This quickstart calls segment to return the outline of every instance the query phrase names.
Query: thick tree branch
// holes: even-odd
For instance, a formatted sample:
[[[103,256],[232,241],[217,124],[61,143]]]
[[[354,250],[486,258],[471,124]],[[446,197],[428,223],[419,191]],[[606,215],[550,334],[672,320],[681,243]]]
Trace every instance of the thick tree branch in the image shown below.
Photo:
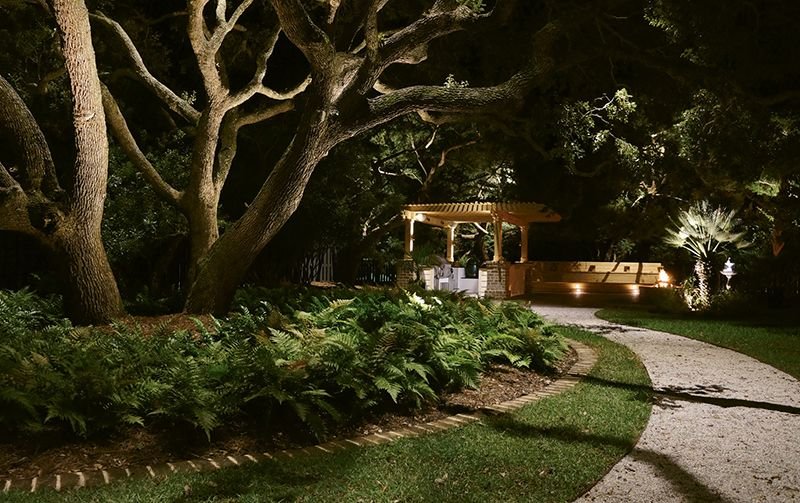
[[[234,28],[240,18],[244,13],[252,4],[254,0],[243,0],[240,4],[234,11],[229,19],[225,20],[226,4],[225,0],[218,0],[216,13],[218,24],[213,31],[210,39],[208,43],[209,50],[216,55],[220,48],[225,38]]]
[[[217,0],[217,4],[215,9],[215,13],[216,19],[218,24],[224,24],[226,19],[227,4],[227,0]]]
[[[14,178],[10,174],[6,167],[0,162],[0,229],[7,231],[19,232],[36,238],[45,245],[48,245],[44,235],[37,229],[32,224],[29,213],[29,207],[31,200]]]
[[[0,187],[7,189],[23,190],[22,189],[18,182],[12,177],[10,173],[4,165],[0,161]]]
[[[102,14],[93,14],[89,16],[111,29],[123,45],[132,64],[136,75],[147,87],[173,111],[192,124],[196,124],[200,115],[190,104],[153,76],[147,68],[137,48],[123,27],[115,21]]]
[[[264,87],[263,80],[266,75],[268,65],[268,61],[273,52],[281,31],[279,27],[265,39],[264,46],[257,56],[256,69],[253,76],[248,84],[240,91],[232,97],[231,102],[236,106],[242,103],[254,95],[260,88]]]
[[[369,5],[364,27],[364,34],[367,56],[368,61],[373,62],[377,61],[380,44],[380,35],[378,31],[378,26],[377,17],[379,6],[382,0],[371,0]]]
[[[37,191],[44,189],[45,193],[51,195],[61,191],[55,173],[55,168],[50,149],[43,133],[27,106],[7,80],[0,74],[0,109],[3,113],[4,118],[0,122],[0,135],[10,138],[19,151],[20,159],[21,176],[18,182],[23,189]]]
[[[475,88],[452,88],[432,86],[414,86],[402,89],[368,100],[371,118],[358,126],[359,131],[393,119],[402,115],[420,110],[443,112],[475,113],[496,111],[500,107],[512,107],[521,103],[524,92],[533,82],[532,72],[525,71],[514,75],[506,82],[493,87]]]
[[[312,81],[311,75],[309,75],[300,83],[295,87],[287,91],[283,92],[276,91],[266,86],[259,86],[256,90],[257,93],[271,99],[281,101],[291,99],[305,91]]]
[[[242,127],[259,123],[286,112],[292,111],[294,108],[294,101],[288,100],[273,104],[259,108],[252,112],[240,115],[237,119],[237,129]]]
[[[274,100],[288,100],[293,98],[304,91],[312,81],[310,75],[294,88],[285,92],[279,92],[263,84],[263,80],[266,74],[268,60],[272,53],[280,33],[280,29],[278,29],[266,40],[264,49],[259,53],[256,70],[248,85],[231,97],[227,102],[227,107],[229,110],[240,105],[257,94],[259,94]]]
[[[66,74],[66,69],[62,66],[58,68],[47,73],[42,77],[37,85],[37,92],[43,95],[47,94],[49,91],[49,84]]]
[[[295,104],[290,100],[261,108],[248,114],[239,114],[231,111],[229,116],[223,122],[220,133],[220,145],[217,155],[214,177],[214,183],[216,190],[221,191],[230,170],[237,151],[238,132],[242,127],[264,121],[293,109]]]
[[[329,17],[328,22],[329,26],[328,30],[333,41],[337,51],[356,53],[365,47],[365,43],[363,38],[357,48],[354,48],[354,44],[360,31],[366,39],[367,33],[361,31],[364,26],[370,10],[375,3],[375,13],[380,12],[389,0],[343,0],[340,5],[336,4],[338,9],[334,17]]]
[[[89,14],[84,3],[71,0],[52,0],[53,13],[60,36],[66,71],[69,78],[72,101],[72,122],[75,134],[74,142],[76,151],[69,203],[70,220],[86,229],[90,233],[99,233],[101,224],[106,192],[108,161],[107,134],[100,82],[95,62],[96,58],[92,42]]]
[[[328,0],[329,8],[327,19],[327,24],[332,24],[336,17],[338,9],[341,3],[341,0]]]
[[[150,185],[160,197],[173,206],[180,208],[182,193],[174,188],[163,179],[141,150],[131,133],[125,120],[115,100],[107,88],[103,85],[103,104],[108,124],[115,139],[136,168],[145,178]]]
[[[368,224],[365,224],[365,234],[364,232],[362,243],[367,244],[374,242],[392,229],[399,228],[403,221],[401,217],[401,213],[397,211],[393,211],[389,219],[375,227],[371,229],[367,228]]]
[[[292,42],[306,57],[313,69],[319,70],[328,66],[334,60],[335,48],[327,35],[313,22],[299,0],[270,0],[278,16],[282,30]]]
[[[231,112],[223,122],[220,133],[220,145],[217,153],[216,168],[213,180],[216,190],[220,193],[226,180],[236,154],[237,148],[237,139],[239,127],[235,113]]]
[[[430,42],[447,34],[466,29],[470,24],[489,17],[492,13],[477,15],[464,4],[453,8],[450,2],[438,0],[431,10],[426,12],[424,16],[407,27],[395,33],[386,40],[380,51],[380,64],[378,73],[388,66],[394,63],[419,63],[427,57],[427,46]]]
[[[209,101],[220,101],[227,92],[217,66],[216,54],[218,47],[215,48],[208,34],[209,31],[205,21],[203,12],[208,0],[189,0],[187,6],[189,18],[187,29],[191,46],[199,67],[203,82]]]
[[[428,111],[452,113],[483,113],[492,114],[504,109],[511,110],[521,105],[525,95],[536,82],[564,66],[574,65],[576,61],[569,61],[557,66],[552,47],[564,31],[564,22],[560,20],[552,20],[535,33],[531,49],[532,57],[527,66],[503,83],[491,87],[473,88],[429,86],[413,86],[390,92],[378,97],[367,100],[370,113],[367,117],[355,120],[354,129],[356,134],[410,112]],[[575,19],[569,19],[568,24],[574,23]]]

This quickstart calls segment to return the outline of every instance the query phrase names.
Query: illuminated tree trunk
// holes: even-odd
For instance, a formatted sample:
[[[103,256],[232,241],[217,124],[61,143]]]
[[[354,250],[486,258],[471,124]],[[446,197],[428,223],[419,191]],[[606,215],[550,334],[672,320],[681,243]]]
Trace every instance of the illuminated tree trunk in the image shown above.
[[[708,308],[710,303],[709,284],[708,285],[709,276],[708,272],[709,268],[707,263],[703,259],[698,259],[695,264],[694,269],[694,273],[697,279],[697,287],[696,285],[697,297],[693,309],[702,311]]]
[[[229,308],[236,289],[242,281],[253,262],[264,247],[278,232],[298,207],[309,179],[315,167],[332,146],[326,122],[318,120],[319,114],[312,109],[305,114],[306,127],[301,130],[271,173],[248,209],[236,223],[217,239],[204,259],[199,265],[185,304],[185,310],[190,313],[207,313],[224,314]]]
[[[108,147],[100,87],[86,6],[82,0],[53,0],[51,6],[61,40],[65,67],[70,82],[76,155],[69,192],[63,191],[58,184],[49,147],[41,130],[27,107],[10,85],[0,77],[0,108],[4,112],[2,132],[20,149],[20,172],[13,175],[0,164],[0,214],[14,217],[0,220],[1,227],[31,235],[55,252],[65,284],[65,302],[68,316],[77,323],[94,323],[107,322],[123,313],[121,298],[101,240],[101,224],[106,191],[108,160]]]

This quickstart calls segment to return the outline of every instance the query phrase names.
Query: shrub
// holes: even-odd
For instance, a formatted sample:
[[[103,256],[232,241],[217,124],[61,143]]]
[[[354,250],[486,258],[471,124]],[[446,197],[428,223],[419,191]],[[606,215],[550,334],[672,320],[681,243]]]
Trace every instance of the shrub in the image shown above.
[[[754,308],[758,303],[749,295],[745,293],[733,290],[722,290],[711,297],[711,302],[708,310],[708,314],[728,318],[741,318],[753,313]]]
[[[328,426],[344,417],[359,416],[394,405],[413,410],[436,400],[441,392],[478,384],[481,372],[494,363],[506,363],[520,367],[547,367],[563,355],[565,343],[532,312],[515,303],[496,304],[449,295],[382,290],[334,290],[285,289],[249,291],[237,297],[248,301],[234,314],[207,327],[197,321],[197,333],[159,329],[145,336],[138,327],[75,328],[57,315],[57,301],[39,298],[28,292],[0,292],[0,424],[7,431],[67,428],[80,435],[96,434],[130,425],[164,424],[174,426],[188,424],[209,434],[225,420],[247,416],[269,427],[275,419],[298,418],[317,436],[324,436]]]
[[[687,306],[685,284],[680,287],[674,288],[656,288],[648,290],[648,299],[651,303],[655,311],[672,314],[685,314],[691,312],[690,308]]]

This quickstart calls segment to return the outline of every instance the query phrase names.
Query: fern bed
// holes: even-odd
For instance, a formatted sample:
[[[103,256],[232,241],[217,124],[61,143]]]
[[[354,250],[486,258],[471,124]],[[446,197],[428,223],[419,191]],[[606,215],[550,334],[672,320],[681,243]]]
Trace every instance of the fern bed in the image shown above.
[[[15,492],[5,495],[11,502],[150,502],[317,501],[321,502],[366,501],[565,502],[572,501],[595,483],[635,444],[649,417],[650,405],[649,381],[646,372],[634,354],[625,348],[602,338],[576,329],[565,328],[564,333],[594,347],[600,359],[590,375],[596,379],[584,381],[568,392],[529,405],[511,415],[437,434],[402,440],[385,445],[339,452],[335,454],[222,470],[213,473],[178,475],[156,484],[148,480],[138,480],[96,489],[62,492],[44,491],[33,494]]]
[[[244,290],[238,297],[239,310],[226,319],[139,319],[105,327],[73,327],[59,315],[57,299],[42,299],[28,292],[0,292],[0,387],[1,475],[16,478],[40,472],[83,468],[153,462],[206,452],[234,452],[250,448],[267,449],[306,444],[330,437],[400,424],[434,413],[438,404],[447,411],[509,399],[496,393],[476,399],[481,378],[504,393],[525,394],[545,384],[546,377],[531,371],[554,372],[567,353],[564,340],[531,311],[515,303],[495,304],[457,297],[383,290],[280,290]]]

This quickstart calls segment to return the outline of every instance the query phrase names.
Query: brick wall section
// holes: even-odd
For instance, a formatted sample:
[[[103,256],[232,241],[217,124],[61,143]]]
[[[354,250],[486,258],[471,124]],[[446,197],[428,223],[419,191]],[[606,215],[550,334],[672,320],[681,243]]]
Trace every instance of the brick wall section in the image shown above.
[[[509,297],[508,292],[508,272],[509,266],[506,264],[486,264],[480,271],[480,282],[482,287],[485,279],[485,289],[483,296],[487,298],[500,299],[505,299]]]
[[[399,288],[407,288],[416,278],[415,265],[412,260],[402,260],[397,263],[397,270],[396,283]]]

